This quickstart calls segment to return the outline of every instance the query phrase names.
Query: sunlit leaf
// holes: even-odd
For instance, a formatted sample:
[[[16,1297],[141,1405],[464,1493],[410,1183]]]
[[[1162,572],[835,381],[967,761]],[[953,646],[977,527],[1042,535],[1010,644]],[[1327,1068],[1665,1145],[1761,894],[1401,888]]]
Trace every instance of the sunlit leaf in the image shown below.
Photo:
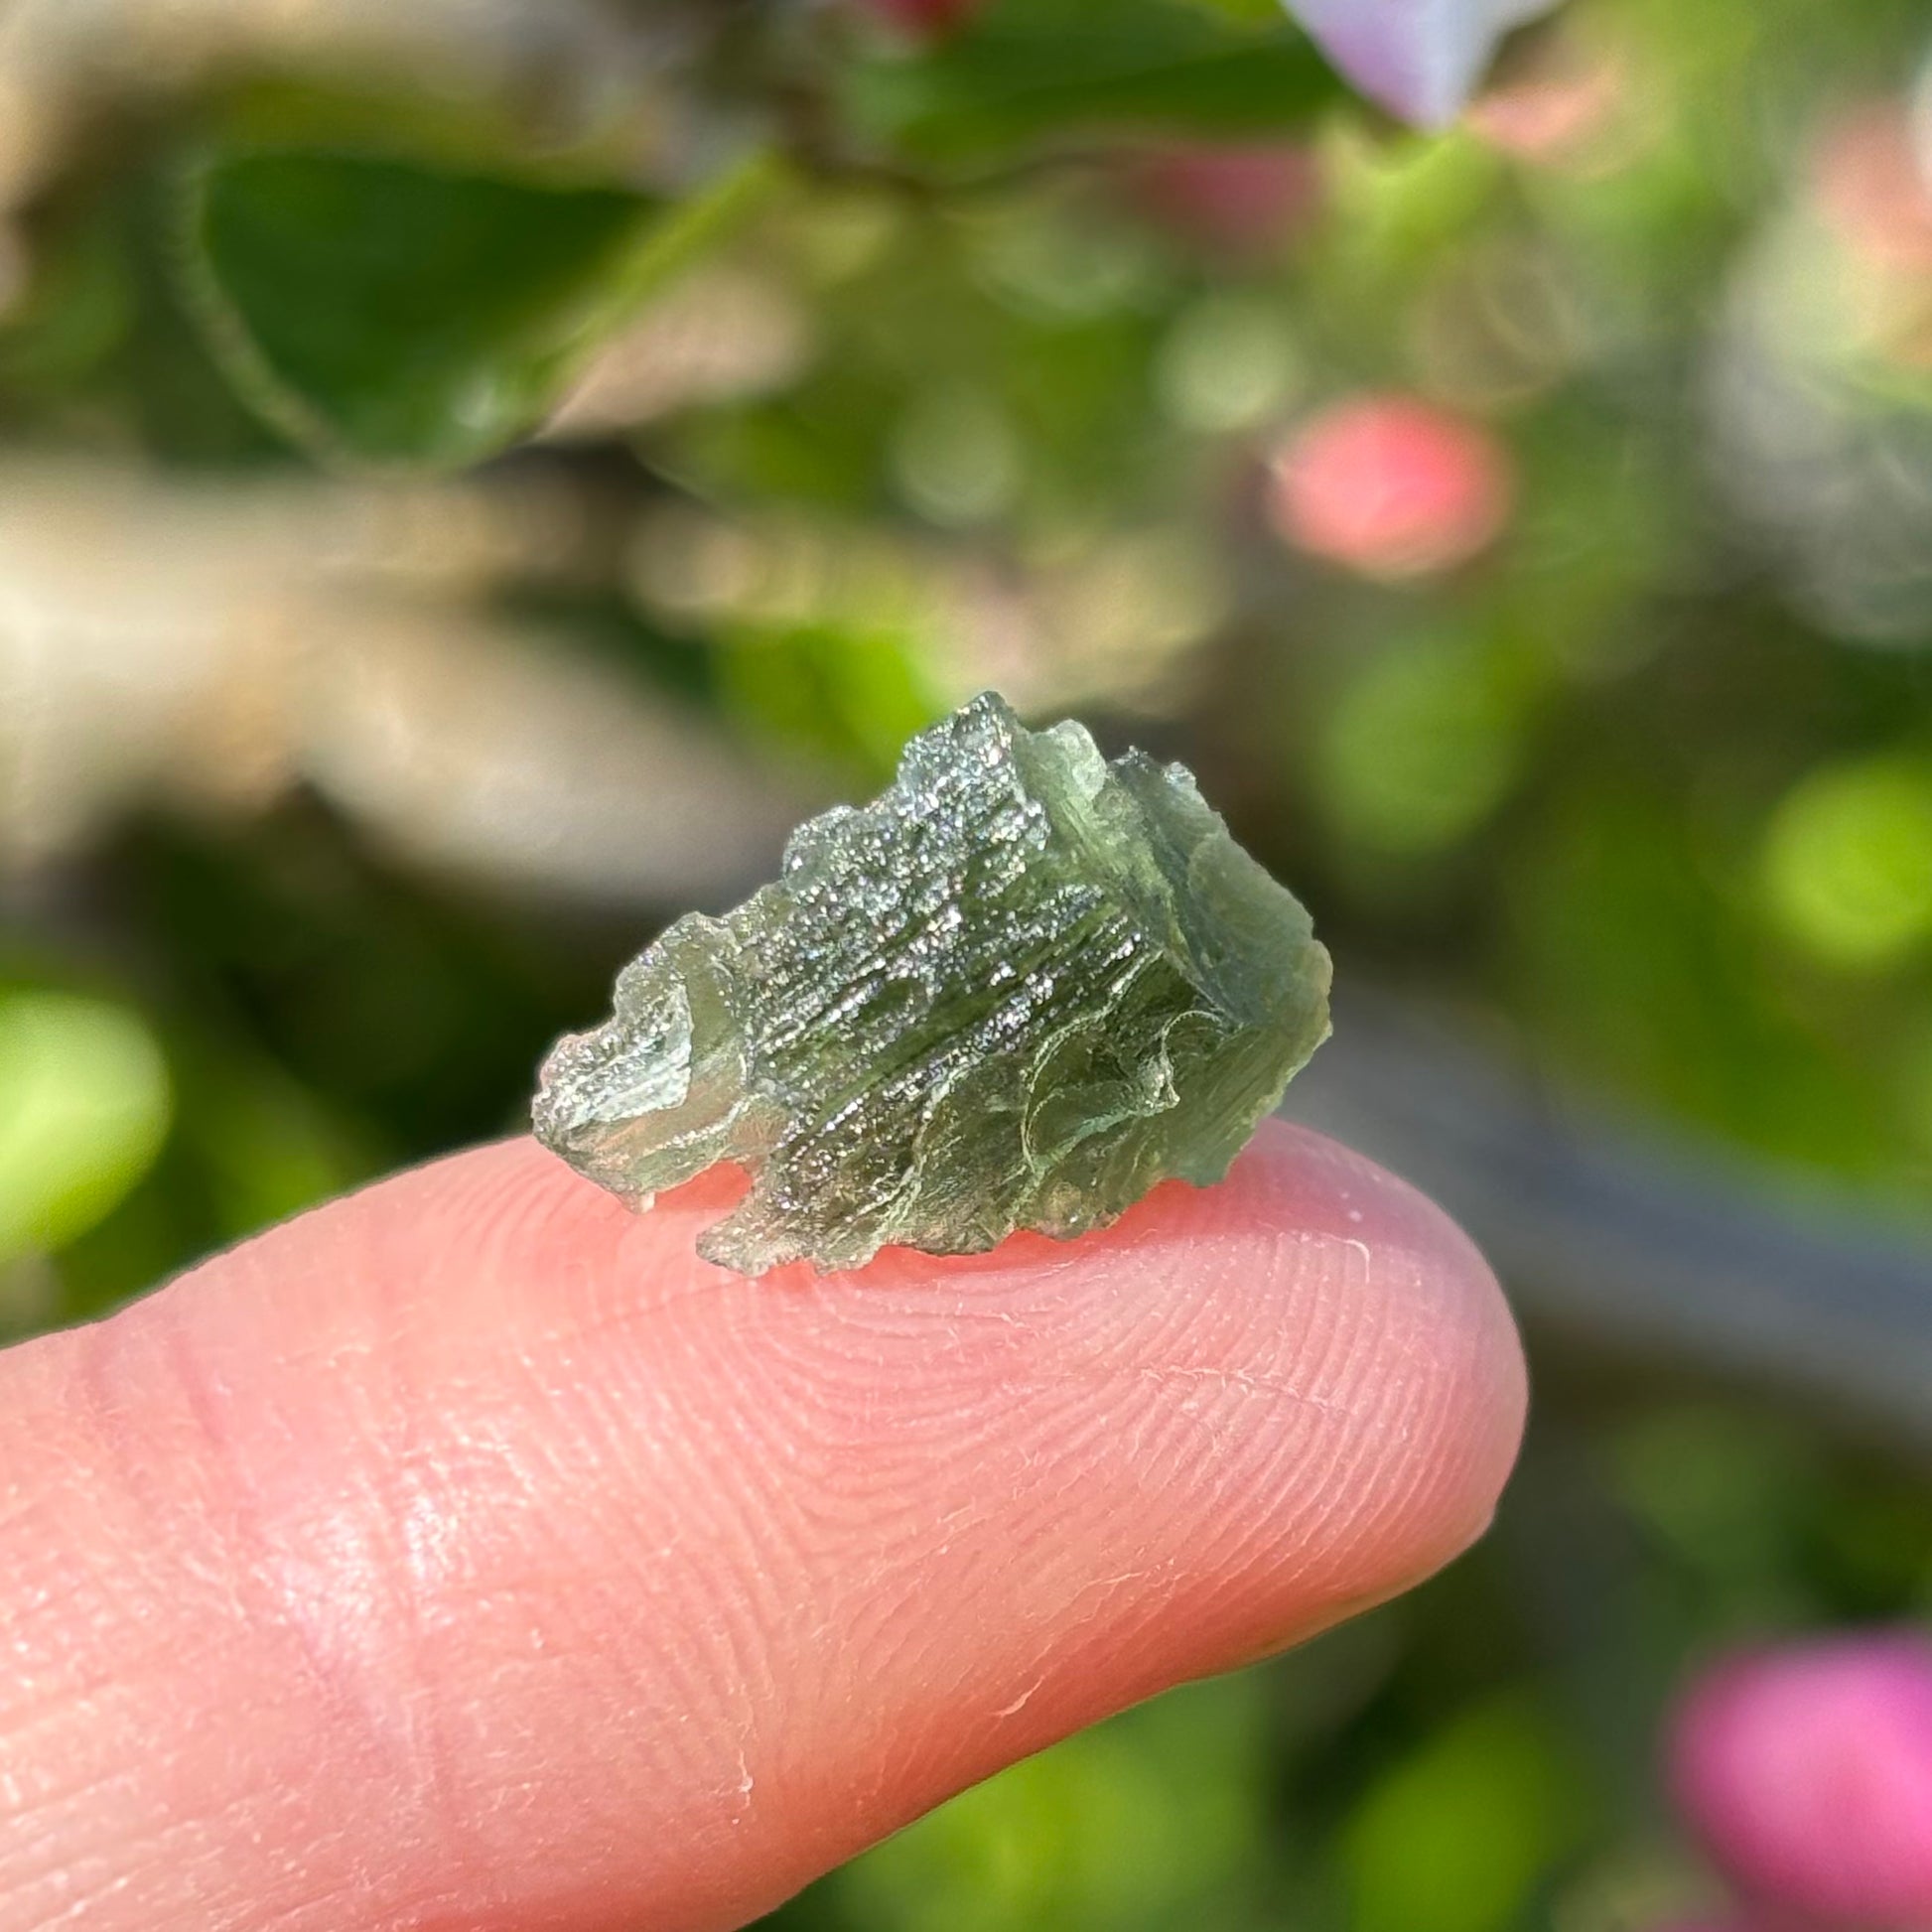
[[[1354,1932],[1501,1932],[1518,1924],[1533,1888],[1571,1842],[1587,1794],[1542,1713],[1525,1697],[1506,1695],[1454,1719],[1373,1786],[1343,1834],[1342,1851],[1354,1894]]]
[[[302,150],[247,149],[216,153],[189,177],[183,274],[190,303],[230,382],[266,420],[301,444],[340,462],[464,464],[506,446],[541,420],[599,343],[650,292],[726,226],[769,179],[762,168],[746,169],[692,204],[671,207],[626,190],[490,177],[386,157]]]
[[[1767,830],[1761,863],[1768,907],[1784,931],[1802,949],[1831,964],[1853,970],[1883,970],[1932,943],[1932,765],[1911,758],[1884,757],[1824,767],[1809,775],[1782,801]]]
[[[827,621],[786,625],[738,624],[718,640],[719,695],[727,712],[773,741],[815,753],[868,777],[890,776],[906,737],[933,722],[944,711],[920,665],[927,649],[912,624]]]
[[[857,1932],[1155,1932],[1164,1927],[1225,1923],[1213,1908],[1217,1891],[1252,1857],[1265,1829],[1261,1806],[1262,1709],[1251,1680],[1229,1679],[1179,1692],[1022,1762],[962,1795],[843,1870],[832,1883],[845,1922]]]
[[[19,990],[0,994],[0,1265],[27,1253],[54,1252],[102,1218],[148,1170],[167,1135],[172,1109],[170,1080],[160,1046],[136,1014],[110,1002],[58,992]]]
[[[1449,848],[1472,833],[1506,797],[1522,766],[1538,694],[1523,664],[1485,639],[1447,634],[1395,645],[1364,665],[1331,701],[1316,750],[1314,773],[1330,817],[1344,838],[1373,853],[1416,856]]]

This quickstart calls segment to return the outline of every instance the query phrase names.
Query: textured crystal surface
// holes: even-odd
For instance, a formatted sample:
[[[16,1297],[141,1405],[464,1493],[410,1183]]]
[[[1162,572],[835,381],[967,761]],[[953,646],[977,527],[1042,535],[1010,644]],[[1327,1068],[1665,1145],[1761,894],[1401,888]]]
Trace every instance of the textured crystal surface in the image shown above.
[[[802,1257],[823,1270],[860,1265],[889,1243],[939,1253],[982,1252],[1023,1227],[1064,1239],[1109,1223],[1163,1177],[1215,1181],[1326,1034],[1329,962],[1302,905],[1236,845],[1185,769],[1131,752],[1109,765],[1078,723],[1031,733],[990,693],[909,742],[894,784],[872,805],[828,811],[792,835],[779,878],[726,917],[682,917],[620,976],[612,1021],[559,1042],[546,1063],[534,1112],[538,1138],[584,1173],[636,1204],[724,1160],[743,1164],[752,1190],[698,1241],[706,1258],[752,1275]]]

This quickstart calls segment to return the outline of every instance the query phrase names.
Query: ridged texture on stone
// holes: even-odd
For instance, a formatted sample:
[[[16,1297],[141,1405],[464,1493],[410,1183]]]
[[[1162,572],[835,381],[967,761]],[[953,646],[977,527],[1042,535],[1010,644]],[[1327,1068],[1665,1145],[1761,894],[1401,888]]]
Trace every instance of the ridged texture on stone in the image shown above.
[[[706,1258],[752,1275],[802,1257],[824,1270],[860,1265],[889,1243],[944,1254],[985,1251],[1021,1227],[1065,1239],[1110,1222],[1162,1178],[1214,1182],[1326,1034],[1329,961],[1300,903],[1236,846],[1185,770],[1132,753],[1108,765],[1078,723],[1031,733],[990,693],[910,741],[894,786],[869,807],[832,809],[793,834],[779,879],[726,917],[684,916],[621,975],[611,1022],[560,1042],[545,1065],[534,1117],[539,1139],[587,1175],[637,1204],[724,1160],[745,1166],[752,1191],[698,1243]]]

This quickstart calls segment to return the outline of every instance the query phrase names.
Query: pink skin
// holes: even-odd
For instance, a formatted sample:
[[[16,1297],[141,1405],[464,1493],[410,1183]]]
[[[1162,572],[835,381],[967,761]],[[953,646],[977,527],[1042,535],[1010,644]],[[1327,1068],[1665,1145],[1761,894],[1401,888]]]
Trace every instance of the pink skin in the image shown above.
[[[1219,1187],[1162,1186],[1113,1229],[1068,1246],[1023,1235],[990,1256],[940,1261],[894,1250],[856,1274],[738,1279],[696,1259],[692,1239],[732,1191],[713,1173],[636,1216],[525,1141],[491,1147],[404,1174],[265,1235],[104,1323],[0,1354],[0,1932],[82,1923],[92,1932],[612,1932],[736,1926],[957,1789],[1129,1702],[1289,1645],[1425,1578],[1480,1534],[1514,1456],[1525,1401],[1518,1342],[1494,1282],[1466,1239],[1405,1185],[1320,1138],[1271,1122]]]
[[[1364,575],[1395,580],[1443,570],[1474,557],[1502,531],[1513,505],[1514,483],[1507,454],[1483,427],[1417,398],[1388,393],[1357,397],[1333,406],[1301,427],[1276,455],[1271,474],[1270,511],[1280,535],[1297,547]]]
[[[1894,1928],[1932,1923],[1932,1637],[1902,1633],[1840,1638],[1743,1657],[1719,1668],[1695,1688],[1677,1718],[1671,1744],[1672,1778],[1681,1809],[1742,1891],[1771,1907],[1840,1927]]]

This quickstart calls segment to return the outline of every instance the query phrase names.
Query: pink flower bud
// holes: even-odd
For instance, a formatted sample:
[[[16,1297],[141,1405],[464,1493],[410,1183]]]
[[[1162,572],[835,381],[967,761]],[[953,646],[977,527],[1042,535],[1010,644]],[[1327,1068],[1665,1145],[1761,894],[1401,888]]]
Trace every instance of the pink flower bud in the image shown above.
[[[867,9],[909,37],[922,41],[940,38],[962,26],[968,17],[979,9],[982,0],[862,0]]]
[[[1695,1688],[1677,1717],[1671,1747],[1672,1778],[1681,1809],[1742,1890],[1767,1904],[1840,1926],[1892,1928],[1932,1923],[1932,1638],[1904,1633],[1841,1638],[1743,1657],[1721,1667]]]
[[[1302,426],[1278,453],[1272,464],[1270,509],[1282,537],[1302,549],[1370,576],[1391,579],[1421,575],[1461,563],[1491,543],[1507,521],[1515,491],[1508,454],[1482,426],[1416,398],[1400,395],[1366,396],[1338,404]]]
[[[1290,142],[1231,145],[1181,145],[1151,149],[1130,161],[1124,178],[1133,201],[1154,220],[1179,237],[1239,261],[1264,255],[1311,213],[1319,195],[1319,169],[1310,149]]]

